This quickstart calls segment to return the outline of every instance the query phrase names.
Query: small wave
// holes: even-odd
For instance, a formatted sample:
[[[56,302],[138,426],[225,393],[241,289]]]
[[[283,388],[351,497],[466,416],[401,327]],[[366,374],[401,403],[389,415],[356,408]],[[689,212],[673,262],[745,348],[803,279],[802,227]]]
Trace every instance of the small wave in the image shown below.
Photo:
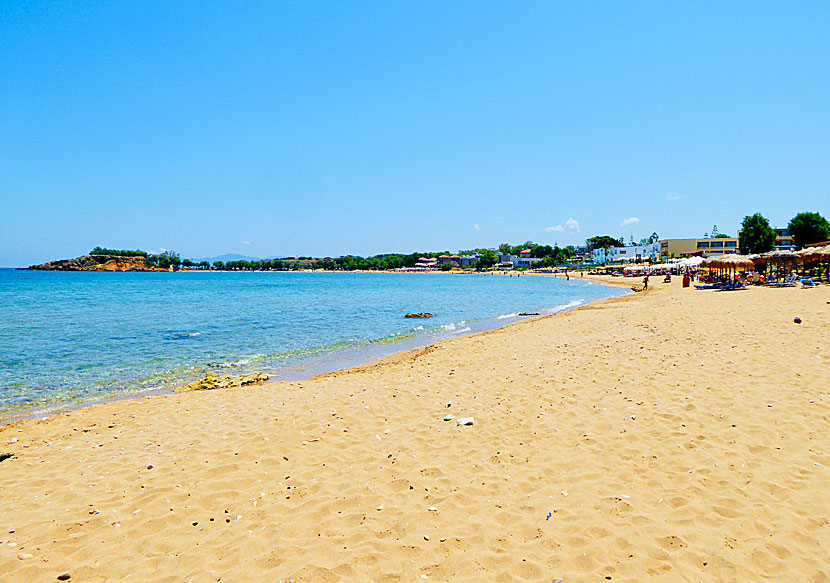
[[[444,330],[447,331],[454,331],[457,327],[455,324],[451,323],[450,324],[446,324],[440,327]]]
[[[585,303],[585,299],[577,299],[579,300],[574,300],[567,303],[555,306],[545,312],[552,313],[556,313],[577,307]]]
[[[251,363],[251,359],[240,359],[235,361],[226,363],[218,362],[208,363],[208,366],[219,368],[233,368],[243,366]]]
[[[468,332],[470,332],[473,330],[469,327],[463,327],[465,328],[458,329],[453,332],[456,334],[460,334]]]
[[[198,332],[189,332],[187,333],[177,333],[173,334],[173,338],[180,339],[193,338],[200,337],[202,333]]]
[[[497,320],[512,318],[517,317],[519,313],[508,313],[510,314],[506,314],[498,316],[497,315]]]

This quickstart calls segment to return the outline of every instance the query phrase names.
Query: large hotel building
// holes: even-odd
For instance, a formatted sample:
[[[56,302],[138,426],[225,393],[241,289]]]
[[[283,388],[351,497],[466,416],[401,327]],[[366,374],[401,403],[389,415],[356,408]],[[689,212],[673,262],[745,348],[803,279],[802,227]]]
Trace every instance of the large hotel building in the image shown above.
[[[660,259],[677,258],[692,255],[701,255],[706,257],[731,253],[739,253],[738,246],[738,238],[725,237],[719,238],[679,239],[668,239],[660,241]],[[793,239],[787,229],[775,229],[776,233],[775,249],[793,249]]]

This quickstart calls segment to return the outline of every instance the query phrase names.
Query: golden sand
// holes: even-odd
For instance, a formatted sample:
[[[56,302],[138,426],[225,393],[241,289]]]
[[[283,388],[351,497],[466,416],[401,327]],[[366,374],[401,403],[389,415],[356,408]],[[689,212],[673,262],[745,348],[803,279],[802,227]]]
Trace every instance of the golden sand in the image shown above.
[[[830,581],[830,289],[753,289],[730,293],[692,290],[653,281],[649,291],[392,356],[377,363],[304,381],[112,402],[40,420],[0,426],[0,452],[15,456],[0,463],[0,582],[52,581],[68,571],[72,582],[414,581],[673,581]],[[444,416],[474,417],[474,425],[458,426]]]

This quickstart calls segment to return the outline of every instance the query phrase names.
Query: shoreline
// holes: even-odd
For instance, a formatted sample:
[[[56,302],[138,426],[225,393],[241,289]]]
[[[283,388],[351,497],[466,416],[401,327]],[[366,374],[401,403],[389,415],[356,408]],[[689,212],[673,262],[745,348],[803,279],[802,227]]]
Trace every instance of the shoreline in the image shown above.
[[[575,306],[553,306],[542,309],[555,311],[536,316],[521,316],[517,314],[513,317],[498,316],[469,323],[465,326],[470,331],[452,332],[434,332],[424,336],[347,348],[287,365],[278,369],[264,368],[253,371],[267,373],[273,377],[261,385],[273,385],[285,382],[295,382],[309,380],[325,374],[346,370],[381,361],[387,357],[420,349],[456,338],[484,333],[516,324],[532,318],[552,316],[606,299],[586,301]],[[58,404],[54,407],[9,413],[0,413],[0,426],[21,421],[43,420],[53,416],[100,405],[113,401],[132,401],[148,397],[175,394],[182,385],[165,387],[155,387],[128,393],[118,393],[85,401]],[[389,272],[359,271],[356,273],[391,273]],[[552,274],[526,274],[536,276],[552,276]],[[340,274],[345,272],[331,271],[326,273]],[[395,347],[392,351],[384,350],[385,347]],[[494,275],[481,273],[471,273],[475,275]],[[309,369],[318,372],[307,373]],[[453,272],[434,272],[441,274]]]
[[[48,418],[0,426],[0,454],[13,454],[0,463],[0,559],[0,571],[15,580],[51,580],[64,571],[80,581],[293,580],[297,583],[326,580],[431,581],[661,581],[826,580],[830,567],[826,551],[830,509],[830,392],[827,388],[830,289],[753,288],[737,293],[683,289],[677,280],[636,294],[601,300],[563,312],[389,356],[379,361],[302,381],[111,402]],[[474,417],[473,425],[456,425],[461,418]]]

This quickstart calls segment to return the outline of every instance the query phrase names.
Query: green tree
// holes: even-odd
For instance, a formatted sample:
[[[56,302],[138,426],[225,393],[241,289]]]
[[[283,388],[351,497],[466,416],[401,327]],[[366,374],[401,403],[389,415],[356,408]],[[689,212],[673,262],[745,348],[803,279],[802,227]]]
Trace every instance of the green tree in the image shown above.
[[[830,224],[822,215],[812,212],[803,212],[798,214],[789,221],[788,229],[793,238],[795,246],[802,247],[811,244],[826,241],[830,238]]]
[[[769,224],[769,221],[759,213],[752,214],[754,215],[744,217],[739,238],[739,247],[742,254],[764,253],[773,249],[775,243],[776,233]]]
[[[728,234],[724,233],[719,233],[715,235],[714,234],[713,238],[731,238]]]
[[[649,237],[643,238],[639,240],[638,245],[643,246],[659,242],[659,235],[654,231]]]
[[[480,268],[485,269],[493,266],[496,262],[496,258],[495,253],[491,250],[481,250],[480,257],[475,264],[476,268]]]
[[[625,247],[621,239],[616,239],[608,235],[603,235],[601,236],[595,236],[586,240],[586,245],[592,250],[600,248],[617,247]]]

